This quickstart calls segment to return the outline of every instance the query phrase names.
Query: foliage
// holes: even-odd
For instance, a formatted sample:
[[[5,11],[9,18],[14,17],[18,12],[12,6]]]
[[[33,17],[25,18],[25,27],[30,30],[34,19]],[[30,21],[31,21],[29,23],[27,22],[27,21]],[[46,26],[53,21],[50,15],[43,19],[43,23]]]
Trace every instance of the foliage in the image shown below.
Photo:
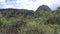
[[[6,34],[4,33],[8,34],[13,34],[11,33],[16,34],[60,34],[60,8],[58,8],[58,9],[54,11],[54,12],[49,9],[50,10],[46,9],[45,11],[45,9],[33,12],[32,10],[28,10],[22,9],[18,10],[20,9],[1,9],[0,12],[0,27],[1,29],[0,34]],[[41,9],[41,8],[40,7],[40,9]],[[1,33],[1,31],[2,31],[2,32]],[[10,33],[8,33],[8,32],[9,32]]]

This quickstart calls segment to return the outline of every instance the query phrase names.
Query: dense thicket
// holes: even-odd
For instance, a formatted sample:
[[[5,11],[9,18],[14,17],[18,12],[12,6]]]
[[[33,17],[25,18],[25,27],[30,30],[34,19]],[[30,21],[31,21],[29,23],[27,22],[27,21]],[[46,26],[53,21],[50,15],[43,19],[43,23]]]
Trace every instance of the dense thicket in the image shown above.
[[[56,8],[58,9],[53,11],[48,7],[49,6],[44,5],[40,6],[35,12],[33,10],[21,9],[11,9],[13,8],[5,9],[0,9],[0,34],[60,34],[60,7]]]

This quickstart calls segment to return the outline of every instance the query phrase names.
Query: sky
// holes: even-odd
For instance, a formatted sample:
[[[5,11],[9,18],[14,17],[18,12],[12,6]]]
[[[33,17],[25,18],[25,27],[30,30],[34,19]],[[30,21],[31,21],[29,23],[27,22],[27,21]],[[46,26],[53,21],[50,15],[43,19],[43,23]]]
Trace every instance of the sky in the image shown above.
[[[37,10],[38,7],[42,5],[47,5],[48,6],[53,10],[60,6],[60,0],[0,0],[0,9],[7,8],[13,8],[20,9],[24,9],[35,10],[33,11]]]

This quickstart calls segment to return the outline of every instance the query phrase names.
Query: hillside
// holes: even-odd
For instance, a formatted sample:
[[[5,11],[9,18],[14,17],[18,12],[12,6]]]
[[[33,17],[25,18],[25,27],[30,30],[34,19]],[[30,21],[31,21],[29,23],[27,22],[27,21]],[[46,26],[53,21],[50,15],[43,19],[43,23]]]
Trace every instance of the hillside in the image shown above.
[[[5,9],[0,9],[0,34],[60,34],[60,8],[58,6],[57,10],[52,11],[48,6],[44,5],[43,5],[39,7],[38,8],[36,11],[24,9],[15,9],[11,8]]]

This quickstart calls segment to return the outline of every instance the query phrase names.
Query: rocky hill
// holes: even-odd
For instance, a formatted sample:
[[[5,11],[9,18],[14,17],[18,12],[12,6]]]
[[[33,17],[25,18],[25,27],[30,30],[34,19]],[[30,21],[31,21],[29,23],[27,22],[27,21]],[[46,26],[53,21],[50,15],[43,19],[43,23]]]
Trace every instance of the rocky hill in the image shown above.
[[[38,11],[45,10],[43,11],[51,10],[47,5],[42,5],[41,7],[40,5],[36,11]]]

